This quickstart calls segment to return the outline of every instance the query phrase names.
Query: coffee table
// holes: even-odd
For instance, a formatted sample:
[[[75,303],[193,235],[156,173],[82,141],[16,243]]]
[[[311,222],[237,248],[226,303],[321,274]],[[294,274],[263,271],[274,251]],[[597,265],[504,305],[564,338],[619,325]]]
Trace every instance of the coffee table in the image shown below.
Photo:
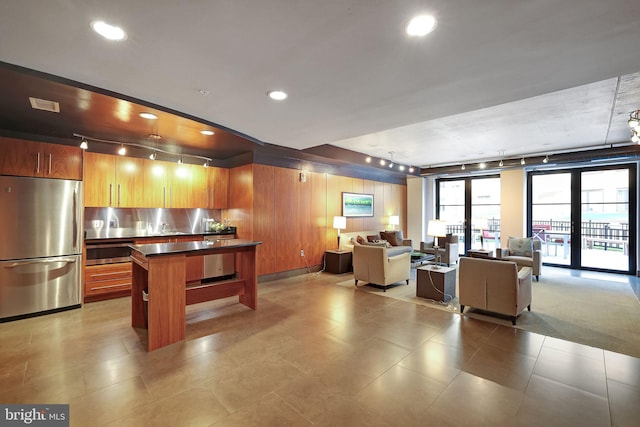
[[[412,266],[414,264],[421,264],[425,262],[433,260],[436,257],[432,254],[429,254],[416,251],[410,253]]]

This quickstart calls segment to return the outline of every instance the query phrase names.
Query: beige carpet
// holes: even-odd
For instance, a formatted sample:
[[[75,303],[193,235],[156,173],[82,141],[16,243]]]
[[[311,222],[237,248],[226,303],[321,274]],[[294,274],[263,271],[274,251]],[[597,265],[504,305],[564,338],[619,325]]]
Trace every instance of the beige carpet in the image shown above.
[[[565,269],[545,267],[539,281],[533,283],[532,296],[532,311],[522,313],[518,318],[516,328],[630,355],[640,358],[640,305],[628,282],[636,278],[619,275],[585,272],[578,272]],[[360,283],[357,290],[452,312],[459,313],[459,306],[457,297],[447,304],[416,297],[415,270],[412,268],[412,278],[409,285],[398,285],[385,291]],[[512,326],[509,318],[496,314],[465,308],[464,315],[507,326]],[[352,275],[348,275],[350,279],[337,284],[355,289]]]

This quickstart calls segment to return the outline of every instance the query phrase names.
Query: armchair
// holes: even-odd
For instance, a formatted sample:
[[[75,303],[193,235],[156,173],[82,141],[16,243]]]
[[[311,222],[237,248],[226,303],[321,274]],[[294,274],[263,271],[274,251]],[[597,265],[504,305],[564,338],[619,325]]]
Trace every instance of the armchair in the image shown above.
[[[532,274],[539,282],[539,276],[541,273],[542,262],[541,245],[541,240],[530,238],[518,238],[510,237],[508,240],[508,248],[498,248],[496,251],[496,257],[499,259],[515,262],[519,268],[524,267],[532,267]]]
[[[437,253],[434,247],[434,243],[433,239],[430,241],[420,243],[420,252],[434,255],[437,259],[438,255],[442,262],[448,266],[458,262],[459,256],[458,236],[453,235],[449,235],[444,239],[445,243],[440,243]]]
[[[515,262],[507,262],[498,260],[464,257],[459,262],[459,301],[462,314],[466,306],[470,306],[479,309],[507,315],[511,317],[512,324],[515,325],[517,316],[526,308],[530,311],[532,298],[531,285],[531,267],[525,267],[519,268]]]
[[[385,246],[354,245],[352,257],[355,284],[356,288],[358,285],[358,281],[362,280],[374,285],[382,286],[385,292],[389,285],[402,281],[406,281],[407,286],[409,284],[410,274],[410,253],[406,252],[390,257]]]

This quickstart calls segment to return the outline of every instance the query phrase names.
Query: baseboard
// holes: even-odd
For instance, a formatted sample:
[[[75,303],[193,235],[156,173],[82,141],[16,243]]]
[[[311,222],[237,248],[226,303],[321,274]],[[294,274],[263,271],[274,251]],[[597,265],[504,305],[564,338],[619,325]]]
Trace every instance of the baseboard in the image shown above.
[[[319,266],[311,266],[308,268],[305,267],[303,268],[286,271],[274,273],[263,275],[258,276],[258,283],[266,282],[275,280],[284,279],[301,275],[307,274],[310,272],[319,272],[322,266],[318,265]]]

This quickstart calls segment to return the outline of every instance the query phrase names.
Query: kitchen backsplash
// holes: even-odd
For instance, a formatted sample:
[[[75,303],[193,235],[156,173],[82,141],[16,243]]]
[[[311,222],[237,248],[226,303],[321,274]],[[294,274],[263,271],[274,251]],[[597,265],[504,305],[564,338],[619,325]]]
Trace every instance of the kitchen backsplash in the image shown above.
[[[211,225],[211,220],[226,225],[231,225],[229,219],[221,217],[222,210],[216,209],[147,208],[104,208],[86,207],[84,213],[84,228],[88,235],[95,235],[102,234],[105,229],[124,229],[134,232],[143,232],[135,234],[156,234],[165,232],[202,233],[207,232]]]

